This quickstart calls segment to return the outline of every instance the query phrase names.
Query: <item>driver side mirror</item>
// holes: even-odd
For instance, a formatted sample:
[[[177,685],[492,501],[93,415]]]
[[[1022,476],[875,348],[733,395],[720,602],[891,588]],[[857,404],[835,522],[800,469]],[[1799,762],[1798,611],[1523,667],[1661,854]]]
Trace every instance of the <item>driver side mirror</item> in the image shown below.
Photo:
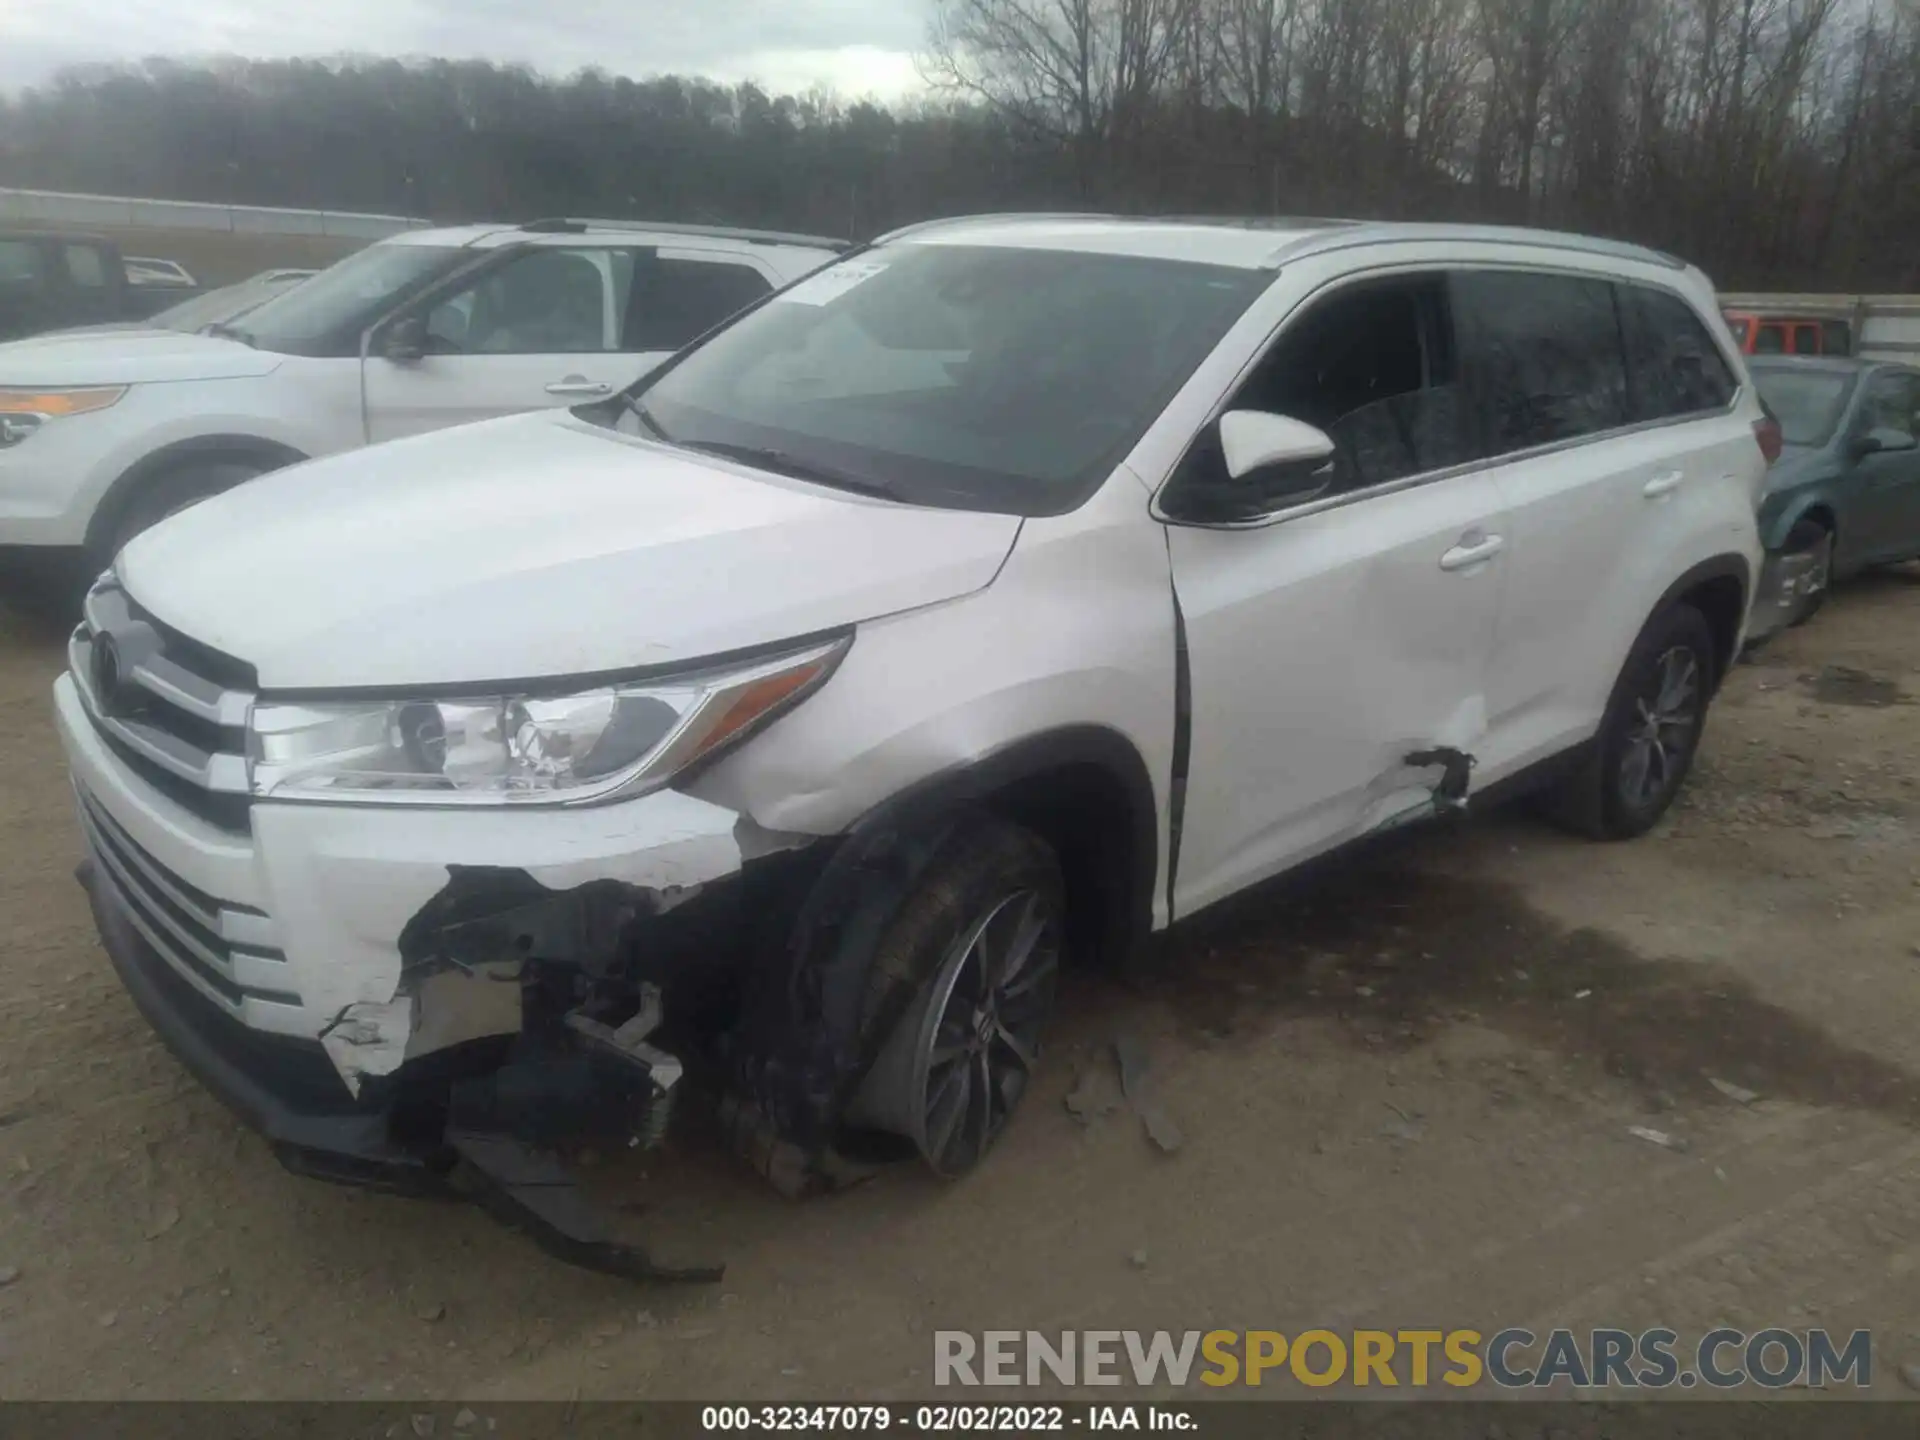
[[[1323,431],[1290,417],[1262,411],[1234,410],[1222,415],[1217,426],[1228,475],[1237,481],[1261,471],[1261,488],[1271,502],[1300,503],[1325,489],[1333,480],[1334,441]]]
[[[378,351],[383,357],[396,363],[407,364],[418,362],[426,355],[428,344],[428,329],[425,317],[417,315],[399,317],[379,335]]]

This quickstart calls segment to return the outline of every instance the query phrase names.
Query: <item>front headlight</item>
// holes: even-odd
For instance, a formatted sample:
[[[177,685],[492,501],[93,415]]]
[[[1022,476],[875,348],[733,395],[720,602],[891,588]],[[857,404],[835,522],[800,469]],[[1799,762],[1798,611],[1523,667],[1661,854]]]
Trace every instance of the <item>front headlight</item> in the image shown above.
[[[0,448],[20,443],[32,435],[48,420],[87,413],[110,407],[125,395],[127,386],[38,390],[0,389]]]
[[[754,663],[663,680],[612,684],[566,695],[520,694],[334,702],[256,704],[249,723],[249,756],[253,794],[276,799],[438,804],[575,803],[655,789],[675,774],[764,724],[825,682],[850,642],[844,638]]]

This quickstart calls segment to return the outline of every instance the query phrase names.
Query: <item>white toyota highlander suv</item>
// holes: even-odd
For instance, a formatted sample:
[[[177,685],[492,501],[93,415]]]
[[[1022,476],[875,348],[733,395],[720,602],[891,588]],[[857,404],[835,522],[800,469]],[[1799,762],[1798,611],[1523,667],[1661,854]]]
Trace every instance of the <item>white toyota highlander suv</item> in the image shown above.
[[[55,695],[89,853],[82,870],[106,948],[137,1003],[185,1062],[308,1174],[476,1195],[578,1262],[649,1273],[580,1205],[548,1148],[595,1131],[655,1141],[686,1075],[709,1080],[739,1147],[790,1191],[900,1153],[958,1175],[995,1143],[1029,1083],[1063,961],[1128,957],[1145,936],[1318,854],[1531,783],[1566,823],[1599,839],[1645,832],[1683,784],[1716,686],[1738,647],[1760,553],[1754,518],[1768,424],[1700,273],[1656,252],[1572,236],[1482,228],[1311,222],[1259,225],[990,216],[898,231],[760,303],[626,392],[578,409],[497,420],[298,467],[224,494],[139,536],[93,590]]]
[[[63,579],[94,575],[130,537],[167,514],[263,472],[305,459],[467,421],[609,395],[733,312],[834,258],[845,244],[817,237],[619,222],[560,220],[408,232],[369,247],[239,318],[196,335],[149,329],[53,334],[0,345],[0,577],[29,599],[61,594]]]

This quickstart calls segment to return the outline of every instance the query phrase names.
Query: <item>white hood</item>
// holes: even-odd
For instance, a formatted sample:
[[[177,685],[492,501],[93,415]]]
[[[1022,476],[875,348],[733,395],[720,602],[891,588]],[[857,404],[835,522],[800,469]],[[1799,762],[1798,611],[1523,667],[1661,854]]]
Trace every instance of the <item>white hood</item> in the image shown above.
[[[48,388],[234,378],[267,374],[279,366],[283,356],[257,350],[237,341],[158,329],[117,329],[58,332],[0,344],[0,386]]]
[[[1018,517],[920,508],[830,490],[606,431],[557,411],[471,425],[281,470],[180,514],[130,543],[117,568],[131,596],[176,630],[255,666],[263,689],[402,687],[565,676],[687,662],[954,598],[987,585],[1019,533]]]

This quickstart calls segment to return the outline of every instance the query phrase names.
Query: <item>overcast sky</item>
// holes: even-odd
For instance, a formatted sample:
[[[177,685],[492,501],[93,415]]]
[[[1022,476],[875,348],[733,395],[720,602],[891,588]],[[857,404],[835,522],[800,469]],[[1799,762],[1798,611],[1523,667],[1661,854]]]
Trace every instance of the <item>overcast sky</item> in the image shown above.
[[[926,0],[113,0],[0,0],[0,89],[13,90],[44,81],[63,65],[87,61],[135,60],[154,55],[331,56],[349,52],[406,57],[482,58],[525,62],[544,72],[566,74],[589,65],[636,77],[665,73],[702,74],[725,80],[753,79],[776,91],[796,91],[824,81],[852,99],[870,93],[889,100],[918,88],[912,56],[925,34]]]

